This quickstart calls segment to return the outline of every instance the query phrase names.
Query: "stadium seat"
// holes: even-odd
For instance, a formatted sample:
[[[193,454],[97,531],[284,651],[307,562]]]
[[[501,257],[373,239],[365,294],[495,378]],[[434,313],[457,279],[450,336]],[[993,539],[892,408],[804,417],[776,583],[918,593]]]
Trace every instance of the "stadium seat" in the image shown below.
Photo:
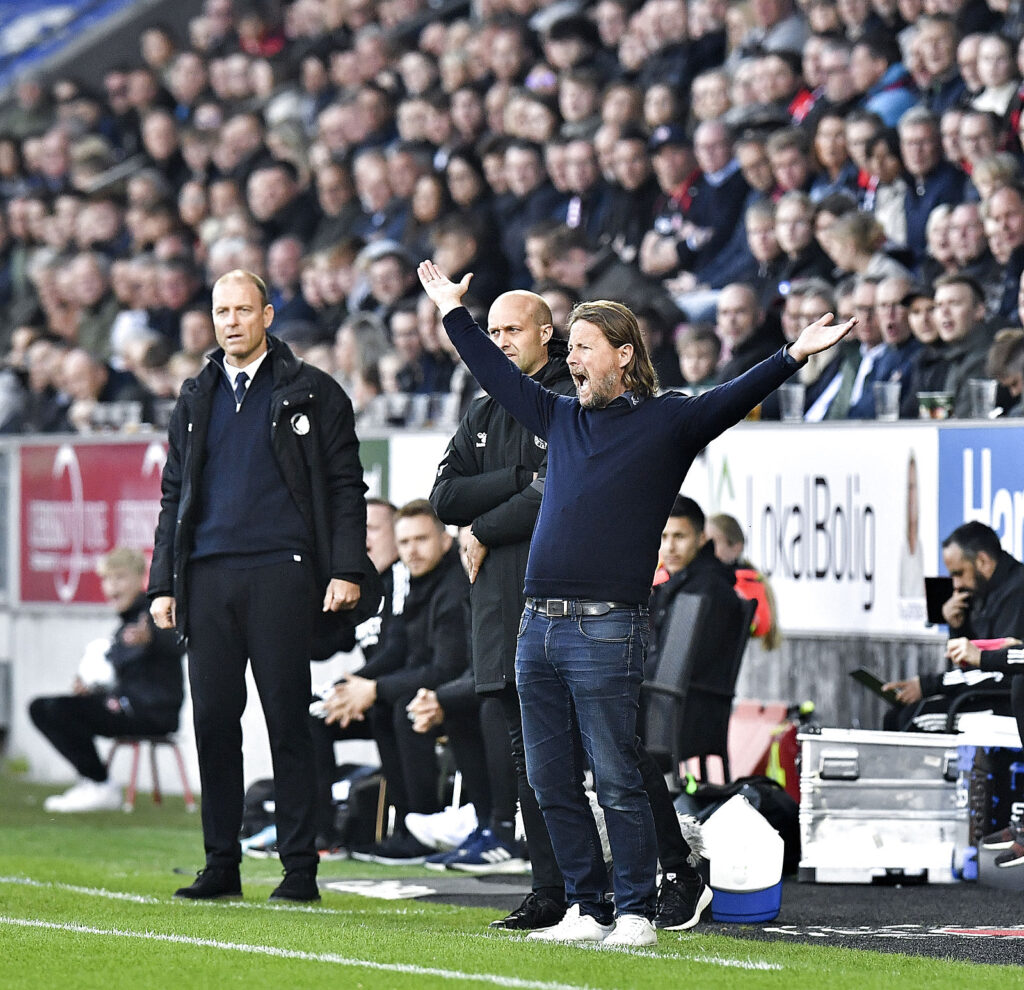
[[[119,748],[126,746],[132,748],[132,767],[123,807],[123,811],[130,812],[134,810],[137,788],[142,744],[149,744],[149,760],[151,772],[153,800],[155,804],[162,804],[162,793],[160,788],[156,756],[157,746],[167,746],[173,752],[180,774],[186,811],[195,812],[197,805],[188,781],[183,757],[176,739],[172,734],[154,736],[129,736],[115,737],[107,759],[106,768],[110,769],[115,755]]]

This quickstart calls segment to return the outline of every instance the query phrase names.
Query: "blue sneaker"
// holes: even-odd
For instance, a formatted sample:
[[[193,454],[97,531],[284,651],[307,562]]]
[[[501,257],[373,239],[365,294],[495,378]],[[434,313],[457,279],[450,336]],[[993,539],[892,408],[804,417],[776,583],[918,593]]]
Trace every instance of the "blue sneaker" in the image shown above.
[[[530,862],[514,847],[506,844],[497,838],[490,828],[479,828],[468,838],[465,843],[452,853],[446,864],[447,869],[463,871],[480,875],[497,874],[521,874],[530,872]]]

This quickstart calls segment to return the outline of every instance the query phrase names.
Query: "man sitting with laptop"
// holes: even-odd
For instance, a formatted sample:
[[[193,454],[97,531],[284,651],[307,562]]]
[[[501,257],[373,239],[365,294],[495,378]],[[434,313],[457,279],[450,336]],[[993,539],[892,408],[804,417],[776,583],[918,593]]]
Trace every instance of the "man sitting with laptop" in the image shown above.
[[[973,521],[959,526],[944,540],[942,550],[944,563],[953,583],[953,592],[942,608],[942,615],[949,627],[951,640],[975,641],[981,650],[994,647],[994,640],[1024,639],[1024,565],[1002,549],[998,535],[985,524]],[[933,673],[885,684],[882,690],[894,692],[896,704],[886,715],[882,725],[887,729],[908,729],[921,715],[946,712],[956,698],[986,679],[998,680],[992,673],[975,670],[965,671],[959,667],[952,670]],[[965,710],[994,709],[1000,714],[1009,714],[1008,696],[994,699],[987,695],[967,704]],[[924,705],[918,703],[931,697]]]

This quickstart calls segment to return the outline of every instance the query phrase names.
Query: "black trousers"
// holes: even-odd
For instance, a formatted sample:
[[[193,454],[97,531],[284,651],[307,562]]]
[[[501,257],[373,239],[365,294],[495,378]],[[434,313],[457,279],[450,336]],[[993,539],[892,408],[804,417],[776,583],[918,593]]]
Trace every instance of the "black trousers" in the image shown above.
[[[504,842],[513,840],[518,789],[509,737],[500,703],[494,697],[479,698],[479,703],[463,711],[446,711],[445,721],[440,731],[448,735],[457,768],[461,771],[467,797],[474,804],[479,824],[490,827]]]
[[[200,560],[189,565],[189,670],[202,793],[202,820],[207,866],[234,867],[241,859],[239,840],[244,796],[241,717],[246,703],[245,669],[250,662],[266,721],[273,764],[278,844],[284,870],[315,870],[319,861],[315,843],[315,767],[308,718],[312,617],[317,594],[309,564],[290,561],[245,569],[228,568],[212,560]]]
[[[121,711],[109,710],[105,693],[35,698],[29,705],[29,715],[35,725],[73,766],[80,776],[100,782],[107,780],[107,770],[97,751],[94,737],[101,736],[110,738],[134,735],[158,735],[173,731],[177,725],[158,722]]]
[[[396,808],[396,830],[405,832],[405,815],[410,812],[430,814],[441,810],[438,789],[439,769],[435,753],[435,735],[413,732],[405,707],[413,699],[411,694],[397,699],[392,703],[380,701],[371,706],[363,721],[352,721],[345,729],[336,724],[327,725],[322,719],[309,718],[314,739],[317,764],[317,831],[328,838],[333,828],[333,810],[331,791],[337,768],[333,747],[334,741],[348,739],[371,739],[376,742],[387,787],[387,801]]]

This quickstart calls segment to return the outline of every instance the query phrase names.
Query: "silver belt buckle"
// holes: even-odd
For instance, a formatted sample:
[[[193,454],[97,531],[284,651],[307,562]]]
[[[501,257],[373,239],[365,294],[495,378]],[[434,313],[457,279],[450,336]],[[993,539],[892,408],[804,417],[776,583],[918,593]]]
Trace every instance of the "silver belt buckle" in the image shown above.
[[[547,602],[546,612],[549,617],[565,617],[569,615],[569,602],[566,600],[553,600],[549,599]]]

